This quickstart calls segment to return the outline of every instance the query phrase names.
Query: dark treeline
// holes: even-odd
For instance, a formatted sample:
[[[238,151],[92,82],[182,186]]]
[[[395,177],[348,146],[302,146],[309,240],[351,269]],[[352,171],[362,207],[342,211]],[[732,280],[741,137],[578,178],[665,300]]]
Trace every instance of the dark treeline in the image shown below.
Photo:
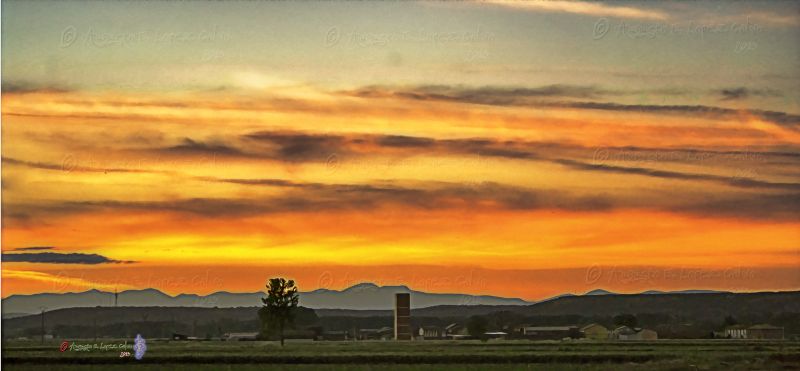
[[[538,326],[581,326],[593,323],[598,323],[610,329],[623,324],[649,328],[657,331],[660,338],[686,339],[711,337],[711,332],[720,330],[730,324],[749,324],[767,323],[785,327],[787,335],[800,333],[800,313],[782,313],[778,314],[762,313],[739,317],[728,316],[714,321],[699,321],[675,315],[642,313],[611,316],[554,315],[550,316],[527,316],[511,312],[497,312],[483,316],[488,320],[488,330],[512,332],[515,327],[523,325]],[[153,338],[167,338],[176,333],[199,338],[221,338],[225,333],[242,332],[259,332],[261,324],[257,318],[247,319],[242,318],[196,319],[184,317],[179,321],[163,321],[135,320],[94,326],[91,322],[84,324],[55,324],[47,327],[47,333],[59,338],[79,339],[106,338],[134,338],[138,333]],[[393,318],[386,316],[362,317],[336,316],[318,318],[313,310],[302,308],[301,313],[296,319],[294,326],[287,329],[286,338],[310,338],[328,331],[347,331],[351,333],[361,329],[374,329],[393,326]],[[414,317],[411,326],[437,326],[444,327],[452,323],[465,323],[466,317]],[[4,325],[4,337],[25,337],[36,339],[41,335],[41,328],[37,326],[19,328]]]
[[[614,295],[564,298],[530,306],[508,307],[472,306],[442,306],[412,310],[412,326],[446,326],[452,323],[465,324],[467,318],[476,315],[485,317],[488,330],[509,332],[520,325],[539,326],[581,326],[596,322],[610,329],[622,324],[648,328],[657,331],[659,338],[705,338],[731,324],[749,325],[768,324],[784,327],[787,338],[800,334],[800,310],[798,306],[798,292],[784,293],[661,295]],[[45,333],[58,338],[85,339],[109,337],[131,338],[138,334],[153,338],[171,337],[173,333],[200,338],[219,338],[226,333],[243,332],[264,333],[258,314],[258,307],[222,308],[175,307],[88,307],[62,309],[46,312],[44,316]],[[353,331],[363,329],[375,329],[394,326],[391,311],[371,312],[344,311],[339,315],[318,315],[313,309],[299,307],[294,326],[287,329],[286,338],[309,337],[329,331]],[[38,338],[41,334],[42,317],[38,314],[2,320],[2,335],[4,339],[23,337]]]
[[[610,329],[620,325],[630,325],[656,330],[661,338],[689,339],[711,337],[711,333],[722,329],[727,325],[726,320],[734,319],[735,323],[752,325],[766,323],[784,327],[787,335],[800,333],[800,313],[756,313],[739,317],[721,317],[715,320],[695,319],[689,317],[659,313],[620,314],[615,316],[548,315],[528,316],[513,312],[503,311],[483,315],[488,321],[488,331],[512,331],[515,327],[524,325],[535,326],[582,326],[594,323],[600,324]],[[370,328],[391,327],[394,319],[386,316],[366,317],[320,317],[320,324],[327,330],[348,330]],[[465,324],[466,317],[412,317],[412,327],[425,326],[446,326],[452,323]],[[629,321],[625,316],[633,317],[633,324]]]
[[[198,322],[196,325],[169,321],[144,321],[124,322],[94,326],[95,325],[71,325],[57,324],[46,332],[58,338],[75,339],[110,338],[133,338],[138,334],[143,334],[147,337],[154,338],[168,338],[175,334],[180,334],[202,338],[218,338],[227,332],[248,332],[257,331],[259,324],[259,320],[244,321],[233,319],[221,319],[208,322]],[[36,339],[41,335],[41,327],[33,327],[24,329],[15,335]]]

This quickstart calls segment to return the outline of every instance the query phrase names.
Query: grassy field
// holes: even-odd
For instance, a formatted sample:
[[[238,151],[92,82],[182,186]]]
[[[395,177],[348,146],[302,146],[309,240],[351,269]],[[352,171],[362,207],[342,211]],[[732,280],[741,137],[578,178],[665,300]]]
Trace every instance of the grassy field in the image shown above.
[[[283,348],[273,342],[171,342],[150,340],[147,344],[147,352],[142,360],[138,361],[131,357],[120,357],[120,350],[59,351],[60,342],[39,343],[5,342],[2,349],[3,368],[9,370],[87,370],[92,369],[115,370],[259,370],[269,366],[269,370],[380,370],[387,369],[410,370],[513,370],[521,369],[582,370],[630,369],[635,370],[707,370],[800,369],[800,343],[769,341],[674,341],[664,340],[653,342],[591,342],[465,341],[368,342],[311,342],[289,343]],[[92,344],[94,341],[77,341],[77,344]],[[119,343],[120,341],[103,340],[104,343]]]

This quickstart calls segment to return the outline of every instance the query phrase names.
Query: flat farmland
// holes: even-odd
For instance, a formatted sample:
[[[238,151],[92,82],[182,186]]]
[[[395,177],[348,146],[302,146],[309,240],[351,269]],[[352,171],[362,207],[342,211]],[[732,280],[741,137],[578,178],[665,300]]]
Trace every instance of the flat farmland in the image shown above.
[[[121,350],[103,349],[84,351],[60,351],[61,341],[51,341],[43,345],[36,342],[7,342],[3,344],[3,368],[10,370],[84,370],[94,369],[115,370],[255,370],[267,368],[274,370],[380,370],[384,369],[415,370],[466,369],[471,370],[513,370],[517,369],[580,370],[628,369],[637,370],[671,370],[694,369],[705,370],[800,369],[800,342],[789,341],[667,340],[648,342],[542,342],[520,341],[423,341],[401,342],[386,341],[334,342],[288,342],[284,348],[274,342],[164,341],[150,340],[147,344],[146,354],[140,361],[126,355],[121,357]],[[120,344],[126,340],[97,340],[106,344]],[[73,344],[84,345],[96,342],[77,340]]]

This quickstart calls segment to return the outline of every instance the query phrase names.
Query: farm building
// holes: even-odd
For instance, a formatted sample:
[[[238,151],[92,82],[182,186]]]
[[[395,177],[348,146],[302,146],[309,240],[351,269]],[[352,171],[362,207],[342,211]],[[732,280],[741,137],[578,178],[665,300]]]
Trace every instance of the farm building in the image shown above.
[[[626,326],[622,326],[613,330],[610,335],[610,338],[614,340],[632,340],[637,341],[654,340],[658,340],[657,332],[652,330],[641,328],[633,328]]]
[[[484,333],[484,336],[488,339],[505,339],[508,337],[508,333],[496,331],[497,332],[488,332]]]
[[[321,336],[321,340],[334,341],[350,340],[349,332],[347,331],[324,331]]]
[[[456,323],[452,323],[444,328],[443,336],[446,338],[451,338],[464,336],[468,336],[467,329],[463,325]]]
[[[580,331],[583,335],[584,338],[592,340],[607,340],[609,337],[609,332],[607,328],[599,324],[594,323],[581,327]]]
[[[437,326],[420,326],[417,332],[418,334],[417,339],[439,339],[444,338],[445,329]]]
[[[227,333],[223,335],[222,340],[227,341],[253,341],[257,339],[258,333],[254,332],[249,333]]]
[[[726,327],[722,337],[732,339],[784,339],[784,328],[770,325],[768,324],[760,324],[748,327],[744,325],[738,325]]]
[[[541,327],[527,326],[516,327],[517,336],[522,338],[536,340],[561,340],[567,338],[580,338],[580,333],[579,328],[575,326],[543,326]]]
[[[766,324],[761,324],[759,325],[755,325],[748,328],[748,339],[784,339],[784,328],[770,325]]]
[[[188,336],[184,334],[174,333],[173,332],[171,339],[177,341],[181,341],[188,340]]]
[[[393,338],[393,329],[390,327],[384,327],[377,329],[360,329],[358,332],[358,340],[389,340]]]
[[[747,326],[741,325],[735,325],[733,326],[729,326],[725,328],[724,335],[725,338],[736,339],[748,339],[748,330]]]

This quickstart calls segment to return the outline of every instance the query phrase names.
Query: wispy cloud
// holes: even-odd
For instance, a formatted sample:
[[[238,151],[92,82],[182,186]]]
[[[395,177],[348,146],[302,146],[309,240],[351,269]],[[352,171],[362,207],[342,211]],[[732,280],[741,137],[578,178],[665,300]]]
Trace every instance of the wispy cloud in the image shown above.
[[[781,26],[796,26],[800,25],[800,14],[794,13],[795,14],[789,13],[781,14],[770,12],[755,11],[750,13],[744,14],[741,17],[748,21],[751,20],[772,25]]]
[[[622,6],[610,5],[599,2],[567,1],[524,1],[502,0],[486,0],[485,3],[503,6],[515,9],[542,12],[552,12],[576,14],[601,17],[612,17],[632,19],[651,20],[665,20],[669,18],[668,14],[658,10],[637,8],[629,6]]]
[[[790,7],[785,12],[781,13],[776,11],[745,9],[736,11],[735,14],[722,15],[713,13],[708,13],[702,14],[698,20],[700,22],[705,22],[711,24],[737,24],[750,27],[756,29],[761,26],[778,27],[796,27],[800,25],[800,14],[798,14],[796,6]],[[776,2],[773,4],[779,4],[782,2]],[[792,3],[788,2],[784,3],[788,5]]]
[[[57,291],[70,288],[84,288],[109,289],[123,289],[131,287],[130,285],[117,282],[111,283],[95,282],[79,277],[73,277],[60,274],[53,274],[44,272],[8,269],[3,269],[3,279],[15,279],[32,281],[36,281],[53,285],[52,287]]]

